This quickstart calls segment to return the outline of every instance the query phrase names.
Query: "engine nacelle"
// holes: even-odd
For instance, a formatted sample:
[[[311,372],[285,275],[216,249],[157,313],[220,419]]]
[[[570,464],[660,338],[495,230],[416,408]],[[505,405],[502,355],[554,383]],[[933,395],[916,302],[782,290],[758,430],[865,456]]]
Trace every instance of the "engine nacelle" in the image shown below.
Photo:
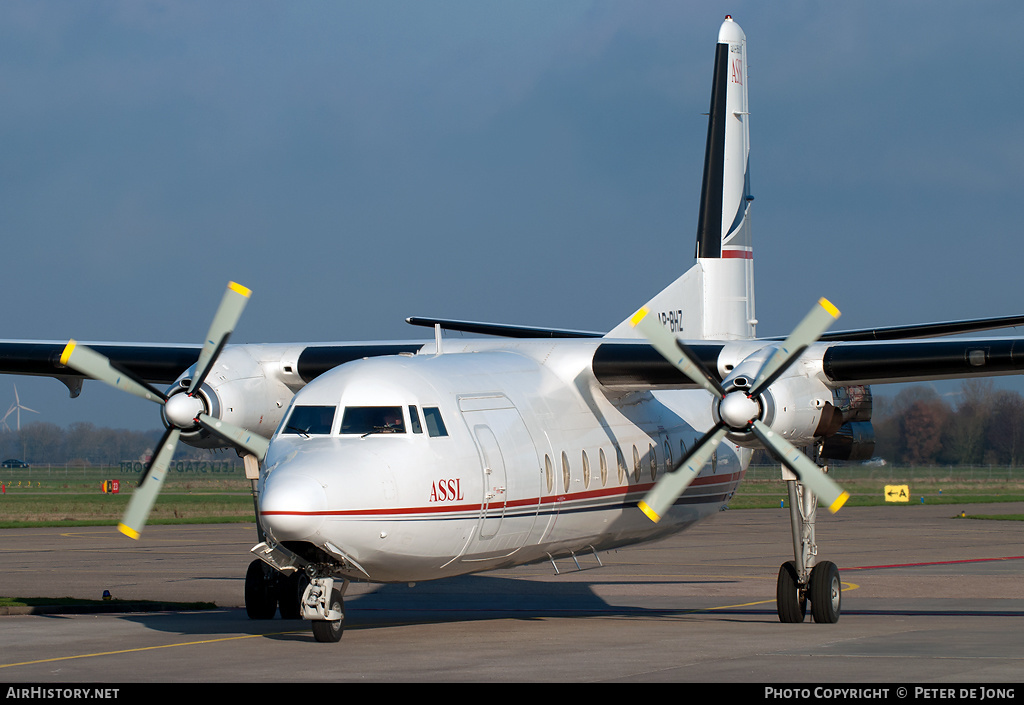
[[[776,433],[798,447],[808,445],[821,436],[835,418],[832,390],[817,377],[795,376],[778,380],[756,399],[759,409],[758,417]],[[739,445],[755,448],[762,446],[752,433],[733,430],[726,437]],[[726,380],[726,389],[731,392],[744,390],[752,384],[751,377],[740,373]],[[722,421],[719,404],[713,406],[713,415],[716,422]],[[838,430],[840,424],[836,424],[834,430]]]
[[[842,425],[837,433],[824,439],[819,457],[836,460],[863,461],[873,457],[875,442],[873,428],[870,422],[851,422]]]
[[[778,379],[757,398],[757,417],[775,432],[797,447],[804,447],[825,440],[826,457],[836,459],[856,459],[873,451],[873,431],[870,424],[872,401],[870,388],[866,386],[830,387],[809,366],[802,369],[804,373]],[[728,393],[743,392],[751,387],[766,352],[747,357],[723,382]],[[712,408],[715,422],[725,420],[732,429],[727,438],[740,445],[757,448],[762,445],[752,433],[738,430],[742,426],[731,413],[737,406],[726,409],[721,405],[734,402],[735,394],[727,394],[726,400]]]
[[[842,423],[836,431],[825,435],[821,450],[820,457],[828,459],[858,461],[870,459],[874,454],[875,438],[871,422],[872,408],[872,395],[869,387],[865,385],[858,385],[833,389],[833,405],[842,419]]]
[[[252,355],[253,346],[226,347],[220,354],[214,367],[197,393],[209,415],[269,438],[276,429],[294,392],[282,382],[276,368],[280,363],[276,361],[262,362]],[[225,439],[198,428],[182,432],[181,441],[194,447],[207,448],[226,448],[231,446]],[[185,392],[194,371],[194,366],[183,374],[167,391],[168,396]],[[265,365],[271,365],[275,369],[265,369]]]

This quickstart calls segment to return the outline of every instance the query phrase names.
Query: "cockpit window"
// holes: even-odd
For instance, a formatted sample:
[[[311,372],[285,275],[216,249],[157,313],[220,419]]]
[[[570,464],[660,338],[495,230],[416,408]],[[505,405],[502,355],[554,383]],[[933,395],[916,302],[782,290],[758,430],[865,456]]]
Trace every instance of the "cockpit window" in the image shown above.
[[[314,435],[321,435],[330,434],[335,414],[335,406],[295,406],[292,411],[287,422],[281,432],[285,434]]]
[[[410,418],[410,423],[411,429],[414,434],[422,434],[422,428],[416,405],[411,405],[408,407]]]
[[[402,433],[406,433],[402,410],[400,406],[380,407],[346,407],[343,416],[340,433],[361,435]]]
[[[424,407],[423,410],[425,423],[430,437],[440,437],[448,435],[447,431],[439,411],[438,407]]]

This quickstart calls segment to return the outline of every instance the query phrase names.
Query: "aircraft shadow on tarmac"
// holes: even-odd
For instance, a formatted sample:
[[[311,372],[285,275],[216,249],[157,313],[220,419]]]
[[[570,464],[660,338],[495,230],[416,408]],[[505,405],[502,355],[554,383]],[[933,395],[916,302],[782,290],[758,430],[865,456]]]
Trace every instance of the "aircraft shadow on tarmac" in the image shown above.
[[[595,594],[594,586],[647,586],[693,584],[719,584],[736,582],[731,580],[645,580],[642,584],[633,580],[588,582],[575,579],[571,581],[536,581],[481,575],[468,575],[416,584],[413,588],[405,584],[384,584],[369,592],[346,596],[346,629],[380,628],[402,624],[446,623],[498,619],[531,619],[604,616],[619,617],[669,617],[705,612],[695,601],[690,605],[673,596],[639,597],[627,594],[621,596],[622,605],[611,602]],[[178,619],[166,613],[133,613],[123,617],[156,630],[201,635],[228,633],[266,634],[270,638],[289,638],[287,632],[308,630],[309,625],[301,620],[249,620],[242,609],[231,609],[212,612],[177,613]],[[743,609],[744,614],[753,615],[763,612],[775,619],[774,603],[767,609]],[[658,603],[680,605],[656,607]],[[651,603],[648,608],[638,602]]]
[[[665,585],[730,584],[733,580],[625,580],[587,582],[579,580],[527,580],[485,575],[469,575],[416,584],[413,588],[405,584],[377,585],[372,592],[352,593],[346,598],[346,630],[382,628],[413,624],[451,623],[503,619],[529,620],[551,618],[617,617],[626,618],[682,618],[705,619],[712,614],[716,620],[732,621],[740,616],[744,622],[752,621],[778,623],[774,600],[767,598],[754,602],[708,607],[706,600],[698,596],[642,595],[643,588]],[[196,636],[242,633],[283,640],[306,640],[310,626],[301,620],[250,620],[242,609],[225,609],[211,612],[167,613],[139,613],[124,615],[125,619],[138,622],[152,629]],[[844,609],[844,616],[986,616],[991,617],[1024,616],[1023,611],[1000,609],[997,601],[988,610],[908,608],[870,609]],[[613,589],[619,585],[625,586],[612,602],[596,594],[594,586]]]

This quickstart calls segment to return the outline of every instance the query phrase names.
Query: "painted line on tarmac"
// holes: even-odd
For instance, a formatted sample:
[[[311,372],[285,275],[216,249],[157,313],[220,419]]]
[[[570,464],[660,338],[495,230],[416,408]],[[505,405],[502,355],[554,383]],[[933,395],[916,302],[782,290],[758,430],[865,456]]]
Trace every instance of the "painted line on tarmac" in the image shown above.
[[[117,655],[177,647],[201,645],[236,640],[303,633],[308,630],[297,630],[284,632],[244,635],[160,645],[142,647],[112,651],[91,653],[63,656],[23,662],[4,664],[0,664],[0,669],[11,667],[35,665],[40,664],[87,658]]]
[[[897,564],[890,564],[870,566],[848,567],[843,567],[839,569],[840,571],[869,570],[899,568],[963,564],[971,563],[1024,560],[1024,556],[1009,556],[1007,557],[983,558],[927,562],[921,562]]]
[[[731,605],[726,605],[715,607],[684,611],[683,614],[692,614],[735,609],[765,605],[776,605],[776,598],[763,600],[746,603]],[[841,581],[843,593],[859,589],[857,584]]]

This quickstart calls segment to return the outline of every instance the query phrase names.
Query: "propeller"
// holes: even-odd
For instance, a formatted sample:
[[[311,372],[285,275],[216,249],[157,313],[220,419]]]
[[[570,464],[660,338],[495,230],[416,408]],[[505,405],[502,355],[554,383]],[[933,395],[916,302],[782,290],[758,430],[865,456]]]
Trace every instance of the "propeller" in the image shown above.
[[[688,378],[712,394],[717,405],[719,421],[669,472],[662,476],[639,504],[639,508],[654,522],[658,522],[698,475],[724,437],[731,432],[752,434],[768,449],[835,513],[843,506],[850,496],[802,452],[761,420],[761,405],[757,400],[799,357],[806,348],[817,340],[840,314],[834,305],[823,297],[818,302],[785,340],[761,363],[749,391],[742,389],[726,390],[701,363],[695,354],[643,308],[630,319],[631,325],[649,341],[653,347]]]
[[[196,393],[201,387],[234,329],[251,294],[249,289],[234,282],[230,282],[217,310],[195,365],[195,372],[186,391],[168,396],[129,371],[120,367],[98,352],[73,340],[68,342],[59,360],[62,364],[96,380],[162,406],[168,426],[129,503],[118,529],[124,534],[134,539],[139,538],[162,486],[182,432],[202,427],[262,459],[270,443],[261,436],[208,415],[203,400]]]

